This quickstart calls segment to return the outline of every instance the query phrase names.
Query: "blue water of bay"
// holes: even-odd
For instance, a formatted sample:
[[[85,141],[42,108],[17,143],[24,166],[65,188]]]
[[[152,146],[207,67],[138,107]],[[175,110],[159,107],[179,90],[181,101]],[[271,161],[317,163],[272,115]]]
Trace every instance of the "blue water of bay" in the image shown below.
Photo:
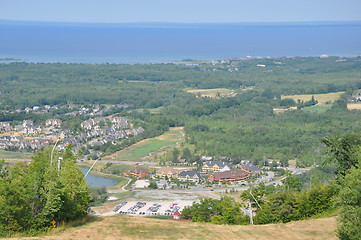
[[[10,58],[23,59],[32,62],[98,63],[155,63],[165,61],[187,59],[218,59],[232,57],[259,56],[285,56],[289,57],[300,56],[318,56],[324,54],[336,56],[352,56],[361,55],[361,22],[330,23],[249,24],[135,24],[88,24],[11,22],[1,21],[0,26],[1,39],[0,44],[0,58]]]

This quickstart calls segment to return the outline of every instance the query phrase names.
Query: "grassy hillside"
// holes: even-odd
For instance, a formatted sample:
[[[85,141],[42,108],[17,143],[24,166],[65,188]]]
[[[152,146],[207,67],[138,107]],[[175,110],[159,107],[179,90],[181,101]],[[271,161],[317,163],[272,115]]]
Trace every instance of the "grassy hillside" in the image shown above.
[[[170,130],[162,135],[150,139],[146,139],[135,144],[127,148],[109,156],[103,158],[109,160],[135,160],[139,161],[144,160],[148,160],[146,161],[152,160],[152,156],[159,153],[164,151],[166,148],[174,146],[178,143],[184,140],[184,137],[182,133],[184,127],[173,127],[175,128],[170,128]]]
[[[18,239],[96,239],[105,239],[109,240],[118,239],[225,239],[225,235],[229,239],[245,239],[249,240],[256,239],[261,240],[290,239],[296,240],[297,239],[329,239],[327,240],[337,239],[335,234],[336,222],[336,218],[326,218],[313,220],[301,221],[284,224],[259,225],[247,226],[215,225],[203,223],[181,222],[177,222],[169,220],[163,220],[138,217],[132,217],[120,215],[110,217],[97,218],[93,221],[84,225],[64,230],[58,229],[54,230],[46,235],[33,238],[15,238]]]

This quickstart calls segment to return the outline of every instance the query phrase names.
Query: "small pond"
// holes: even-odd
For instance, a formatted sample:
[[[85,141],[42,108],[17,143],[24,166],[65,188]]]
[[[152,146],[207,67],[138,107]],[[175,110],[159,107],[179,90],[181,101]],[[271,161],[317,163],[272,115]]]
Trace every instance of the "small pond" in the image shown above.
[[[88,182],[86,183],[92,187],[97,187],[104,186],[108,187],[116,185],[118,182],[115,180],[103,177],[96,176],[89,173],[85,179]],[[85,175],[89,169],[90,168],[84,167],[80,167],[84,174]]]

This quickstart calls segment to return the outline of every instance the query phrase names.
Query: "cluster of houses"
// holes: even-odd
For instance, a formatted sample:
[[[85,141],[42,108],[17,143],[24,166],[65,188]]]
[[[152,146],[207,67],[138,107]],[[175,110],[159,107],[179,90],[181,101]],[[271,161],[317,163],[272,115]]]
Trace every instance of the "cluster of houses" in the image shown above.
[[[91,118],[81,123],[81,127],[86,130],[90,131],[94,129],[94,130],[98,130],[101,129],[100,123],[103,122],[104,125],[107,121],[107,119],[103,117],[97,117],[95,118]],[[122,117],[115,117],[110,120],[109,120],[112,126],[111,128],[116,130],[117,129],[127,129],[128,127],[128,122],[126,118]]]
[[[6,132],[11,131],[12,128],[11,127],[10,123],[6,122],[0,122],[0,132]]]
[[[101,117],[87,120],[81,123],[81,127],[86,131],[80,135],[71,136],[70,131],[61,131],[62,120],[58,119],[47,119],[44,127],[40,125],[34,125],[34,122],[30,120],[24,120],[22,124],[11,127],[10,123],[6,122],[0,122],[0,132],[7,133],[0,137],[0,148],[7,149],[32,150],[40,150],[52,144],[59,139],[64,141],[58,145],[58,149],[62,149],[66,146],[71,145],[79,145],[83,143],[89,143],[91,146],[100,145],[110,142],[114,143],[116,140],[130,136],[137,136],[145,131],[142,127],[132,129],[128,129],[128,120],[123,117],[116,117],[109,119]],[[106,122],[110,123],[109,127],[103,128]],[[99,124],[103,121],[103,125]]]
[[[5,149],[33,150],[39,150],[50,145],[54,142],[53,137],[41,136],[40,135],[47,131],[52,127],[61,127],[61,120],[57,119],[48,119],[46,122],[47,129],[40,125],[34,125],[33,121],[29,120],[23,120],[22,124],[11,127],[10,123],[6,122],[0,122],[0,131],[4,133],[5,132],[15,131],[15,133],[11,135],[6,135],[0,136],[0,148]]]
[[[46,128],[40,125],[34,125],[34,122],[30,120],[25,120],[20,124],[13,127],[12,128],[9,122],[0,122],[0,132],[7,132],[14,131],[18,132],[22,135],[33,135],[42,133],[53,128],[60,128],[62,123],[63,122],[59,119],[47,119],[45,123],[46,127]]]
[[[102,115],[108,111],[115,107],[118,108],[122,108],[126,109],[133,106],[129,104],[124,103],[124,104],[113,105],[103,106],[101,107],[100,105],[96,104],[90,107],[85,107],[73,104],[61,106],[61,107],[55,105],[53,106],[48,105],[28,107],[24,109],[17,109],[13,111],[9,111],[9,113],[31,113],[29,112],[36,114],[45,114],[55,110],[62,109],[67,109],[69,110],[65,113],[59,115],[71,116],[86,115],[92,116],[101,115]]]
[[[109,142],[113,142],[119,139],[124,138],[128,136],[136,136],[144,132],[144,128],[141,127],[133,129],[121,130],[117,130],[112,127],[110,128],[109,128],[94,130],[64,139],[64,145],[67,146],[71,144],[73,145],[77,145],[82,143],[86,143],[89,139],[93,139],[88,142],[89,145],[93,146],[97,146],[102,145]],[[96,139],[93,138],[98,138]]]
[[[189,170],[183,171],[170,167],[162,167],[156,170],[155,177],[163,179],[177,179],[181,181],[187,181],[191,182],[198,183],[202,181],[207,180],[211,182],[238,182],[247,180],[251,174],[261,173],[263,171],[261,169],[248,162],[243,164],[238,168],[234,168],[233,164],[228,162],[216,161],[208,161],[203,164],[202,171]],[[144,178],[149,176],[149,171],[143,167],[137,166],[135,168],[127,172],[126,175],[133,176],[137,178]]]
[[[42,138],[34,138],[30,140],[28,140],[21,136],[0,136],[0,148],[5,149],[10,149],[12,148],[22,150],[34,150],[41,149],[50,145],[54,143],[52,139]]]
[[[81,126],[86,132],[76,136],[68,137],[64,140],[64,145],[76,145],[87,142],[89,139],[93,139],[88,142],[92,146],[97,146],[102,145],[109,142],[113,142],[117,140],[131,135],[136,136],[144,132],[144,129],[141,127],[133,129],[128,129],[128,122],[126,118],[122,117],[115,117],[111,119],[107,119],[103,117],[98,117],[93,119],[89,119],[81,123]],[[110,123],[111,127],[102,128],[102,125],[108,125],[105,123]]]

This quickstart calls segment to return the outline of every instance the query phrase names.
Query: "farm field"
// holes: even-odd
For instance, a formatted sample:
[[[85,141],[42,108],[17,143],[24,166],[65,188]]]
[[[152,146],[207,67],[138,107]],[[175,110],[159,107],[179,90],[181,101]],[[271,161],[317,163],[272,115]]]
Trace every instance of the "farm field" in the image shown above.
[[[185,90],[188,92],[194,94],[198,96],[205,97],[209,97],[214,98],[218,97],[218,93],[220,97],[232,97],[236,95],[237,94],[235,91],[235,90],[224,88],[217,88],[215,89],[193,89]]]
[[[180,132],[184,129],[181,127],[177,127],[175,128],[171,128],[169,131],[162,135],[151,139],[146,139],[127,148],[104,158],[106,160],[151,160],[148,158],[157,153],[162,152],[167,148],[175,145],[180,142],[184,140],[184,135]]]
[[[302,101],[310,101],[313,95],[315,99],[316,100],[320,103],[324,104],[327,102],[332,102],[339,99],[340,97],[344,92],[334,92],[336,93],[320,94],[314,94],[296,95],[287,95],[281,96],[281,99],[291,98],[297,102],[298,99]]]
[[[242,226],[238,225],[217,225],[205,223],[198,223],[155,219],[139,217],[133,217],[121,215],[116,215],[111,217],[97,217],[85,224],[77,223],[74,227],[67,229],[56,229],[46,235],[36,237],[10,238],[13,239],[101,239],[113,240],[118,239],[224,239],[225,236],[230,239],[250,240],[254,239],[261,240],[292,239],[296,240],[300,239],[304,240],[311,239],[315,240],[320,239],[338,239],[335,233],[336,225],[336,217],[300,221],[283,224],[253,225]]]

